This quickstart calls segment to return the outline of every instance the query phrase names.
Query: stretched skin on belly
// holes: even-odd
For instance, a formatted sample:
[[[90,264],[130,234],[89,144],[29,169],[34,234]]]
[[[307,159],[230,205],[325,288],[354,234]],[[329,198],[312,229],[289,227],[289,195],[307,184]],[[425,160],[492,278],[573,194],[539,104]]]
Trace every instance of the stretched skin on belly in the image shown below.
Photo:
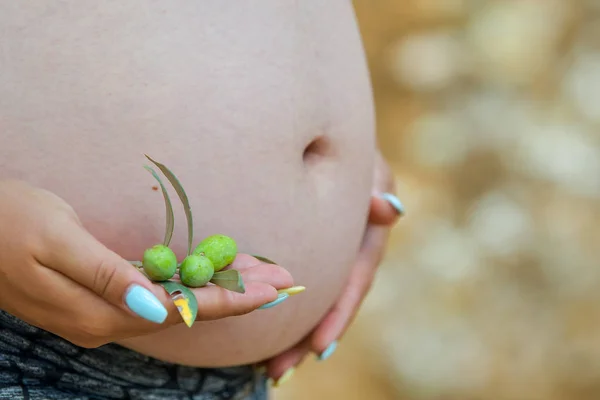
[[[122,341],[123,345],[163,360],[191,365],[216,366],[253,362],[275,354],[302,338],[315,326],[339,295],[360,244],[368,210],[375,141],[370,86],[359,35],[350,1],[250,0],[232,8],[217,0],[151,3],[136,0],[125,3],[111,0],[96,4],[93,12],[78,0],[65,0],[54,8],[32,3],[1,6],[0,118],[5,146],[0,146],[0,178],[18,178],[51,190],[71,204],[92,234],[126,259],[139,259],[146,247],[163,240],[162,195],[147,181],[143,153],[151,154],[174,170],[186,189],[195,216],[194,236],[200,238],[219,232],[235,238],[241,253],[265,254],[289,270],[306,291],[269,310],[260,310],[246,316],[171,328],[158,334]],[[181,208],[177,210],[172,246],[179,259],[187,250],[185,221]]]

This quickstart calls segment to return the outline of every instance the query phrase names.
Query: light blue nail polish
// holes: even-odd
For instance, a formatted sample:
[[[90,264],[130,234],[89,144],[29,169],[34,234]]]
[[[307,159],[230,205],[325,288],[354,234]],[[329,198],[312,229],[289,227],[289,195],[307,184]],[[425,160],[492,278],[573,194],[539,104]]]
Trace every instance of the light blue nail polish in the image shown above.
[[[403,205],[399,199],[394,195],[390,193],[383,193],[379,196],[385,200],[389,202],[397,211],[401,215],[405,214],[405,209]]]
[[[259,309],[266,309],[271,308],[281,303],[289,297],[289,294],[285,293],[280,293],[282,294],[279,294],[277,299],[271,302],[265,304],[258,308]]]
[[[160,324],[164,322],[168,313],[166,309],[160,301],[147,289],[138,285],[132,285],[126,295],[125,300],[128,307],[135,313],[141,317],[150,321]]]
[[[334,341],[317,357],[318,361],[323,361],[327,359],[334,353],[337,348],[338,341]]]

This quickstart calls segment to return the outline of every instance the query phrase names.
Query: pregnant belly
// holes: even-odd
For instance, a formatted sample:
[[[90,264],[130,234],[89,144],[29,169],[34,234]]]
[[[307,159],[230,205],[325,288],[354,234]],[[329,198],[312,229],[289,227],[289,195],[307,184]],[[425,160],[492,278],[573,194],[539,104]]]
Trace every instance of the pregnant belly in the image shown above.
[[[374,144],[369,84],[351,5],[346,1],[298,3],[278,0],[250,2],[244,7],[225,7],[219,1],[161,3],[162,9],[150,10],[145,2],[103,2],[93,14],[76,0],[63,10],[31,6],[0,9],[4,55],[0,60],[0,128],[4,145],[0,147],[0,178],[19,178],[57,193],[74,207],[86,227],[101,241],[127,259],[140,259],[144,249],[163,240],[165,205],[152,177],[143,168],[146,153],[170,167],[186,188],[195,219],[195,242],[215,232],[234,236],[242,252],[267,255],[289,270],[307,291],[274,308],[224,320],[197,323],[191,330],[182,324],[154,335],[130,339],[121,344],[162,360],[200,366],[218,366],[254,362],[273,355],[297,342],[317,324],[339,295],[361,242],[370,193]],[[172,246],[181,259],[188,241],[183,209],[175,202],[176,220]]]

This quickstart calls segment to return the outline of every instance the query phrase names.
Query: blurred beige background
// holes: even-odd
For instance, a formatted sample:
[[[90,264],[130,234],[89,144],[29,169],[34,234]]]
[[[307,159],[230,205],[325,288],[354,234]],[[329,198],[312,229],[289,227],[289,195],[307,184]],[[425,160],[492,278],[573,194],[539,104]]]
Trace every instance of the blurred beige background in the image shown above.
[[[290,382],[274,392],[276,400],[320,399],[485,400],[600,400],[600,250],[596,247],[600,240],[600,0],[354,0],[372,74],[378,117],[380,143],[397,176],[400,195],[409,213],[394,229],[387,255],[373,289],[356,322],[332,358],[321,364],[307,359]]]

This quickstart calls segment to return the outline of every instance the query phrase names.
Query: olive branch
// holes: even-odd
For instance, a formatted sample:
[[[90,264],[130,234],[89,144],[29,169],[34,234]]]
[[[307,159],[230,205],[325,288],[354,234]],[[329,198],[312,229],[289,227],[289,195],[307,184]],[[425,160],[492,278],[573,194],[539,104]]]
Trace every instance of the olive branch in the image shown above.
[[[196,297],[192,291],[182,283],[169,279],[170,280],[155,282],[162,286],[172,297],[185,323],[191,328],[197,316],[198,308],[198,303]],[[192,212],[188,197],[181,183],[174,173],[167,167],[163,164],[153,159],[149,156],[145,155],[147,159],[161,171],[173,187],[177,194],[184,208],[187,223],[188,235],[187,256],[192,255],[193,234],[194,230]],[[164,246],[169,247],[172,239],[174,228],[174,213],[172,203],[167,190],[159,174],[151,166],[144,166],[152,175],[160,185],[165,204],[166,214],[165,232],[163,242]],[[245,286],[240,272],[234,269],[230,269],[225,271],[219,271],[215,272],[209,282],[228,290],[240,293],[245,293]],[[132,261],[131,264],[137,268],[143,273],[143,264],[139,261]],[[259,256],[255,256],[265,262],[266,259]],[[269,260],[268,263],[275,263]]]

